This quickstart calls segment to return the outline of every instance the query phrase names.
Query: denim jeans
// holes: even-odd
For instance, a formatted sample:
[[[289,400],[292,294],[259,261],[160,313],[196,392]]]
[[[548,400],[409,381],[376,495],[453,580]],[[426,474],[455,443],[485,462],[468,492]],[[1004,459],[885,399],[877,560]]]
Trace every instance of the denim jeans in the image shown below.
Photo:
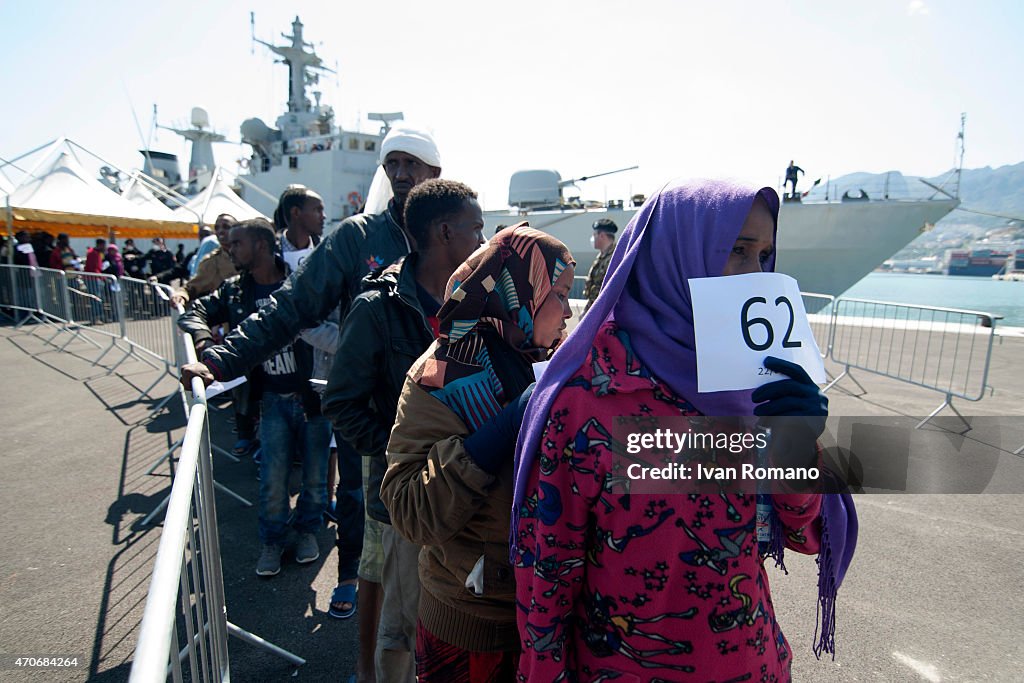
[[[364,519],[365,509],[362,482],[362,457],[337,434],[336,439],[338,455],[337,463],[338,475],[338,483],[336,493],[337,538],[339,583],[357,578],[360,559],[363,547]]]
[[[105,286],[106,282],[100,279],[85,278],[86,289],[90,296],[89,298],[91,313],[90,318],[91,324],[103,323],[104,313]]]
[[[306,418],[299,395],[283,395],[265,391],[261,403],[260,439],[262,446],[259,495],[259,536],[264,544],[284,545],[287,537],[290,502],[288,487],[289,472],[294,452],[302,462],[302,489],[299,495],[292,526],[299,533],[314,532],[319,528],[326,505],[326,478],[329,455],[330,423],[324,416]]]

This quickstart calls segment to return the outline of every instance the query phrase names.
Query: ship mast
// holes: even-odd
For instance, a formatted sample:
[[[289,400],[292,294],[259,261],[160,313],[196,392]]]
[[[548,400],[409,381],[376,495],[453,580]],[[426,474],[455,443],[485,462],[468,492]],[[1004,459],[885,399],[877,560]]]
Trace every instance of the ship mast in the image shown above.
[[[965,131],[966,113],[962,111],[961,116],[961,127],[957,137],[959,155],[959,159],[957,163],[957,181],[956,198],[959,199],[959,194],[963,163],[964,153],[965,149],[964,145],[965,141],[964,136]]]
[[[311,104],[306,95],[306,85],[318,83],[319,77],[313,70],[335,73],[332,69],[324,66],[319,56],[312,49],[314,44],[303,41],[303,25],[297,15],[292,25],[292,35],[282,34],[283,38],[292,41],[290,45],[279,46],[254,38],[255,41],[265,46],[283,59],[279,60],[289,67],[289,89],[288,112],[311,112]],[[308,52],[305,47],[311,48]]]
[[[157,124],[157,127],[169,130],[188,140],[192,143],[188,177],[189,187],[189,193],[201,192],[211,182],[213,172],[216,167],[213,151],[212,143],[227,141],[225,136],[210,129],[209,115],[204,108],[194,106],[191,113],[191,120],[192,128],[187,129],[161,125]]]

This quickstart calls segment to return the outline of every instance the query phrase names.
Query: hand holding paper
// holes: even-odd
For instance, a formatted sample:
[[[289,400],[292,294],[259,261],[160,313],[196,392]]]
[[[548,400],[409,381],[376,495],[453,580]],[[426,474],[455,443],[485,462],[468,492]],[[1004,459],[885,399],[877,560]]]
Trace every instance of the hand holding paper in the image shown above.
[[[778,380],[777,371],[765,364],[765,357],[773,356],[793,363],[805,369],[810,378],[819,383],[825,381],[824,366],[808,322],[797,282],[792,277],[775,273],[754,273],[750,274],[708,278],[694,278],[689,280],[693,308],[698,377],[698,389],[701,393],[750,389]]]

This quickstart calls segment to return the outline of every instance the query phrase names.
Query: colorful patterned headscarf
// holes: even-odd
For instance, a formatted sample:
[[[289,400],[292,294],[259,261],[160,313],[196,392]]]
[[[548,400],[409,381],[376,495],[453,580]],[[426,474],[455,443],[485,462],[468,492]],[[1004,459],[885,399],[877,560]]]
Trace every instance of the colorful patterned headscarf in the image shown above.
[[[567,247],[554,237],[532,228],[525,222],[501,231],[486,245],[475,252],[455,271],[448,283],[446,301],[439,311],[440,331],[437,348],[432,355],[421,359],[410,371],[410,377],[420,386],[447,405],[474,431],[516,396],[507,395],[485,344],[483,334],[490,328],[511,348],[523,355],[530,362],[544,360],[550,349],[537,347],[533,339],[534,316],[565,269],[575,263]]]

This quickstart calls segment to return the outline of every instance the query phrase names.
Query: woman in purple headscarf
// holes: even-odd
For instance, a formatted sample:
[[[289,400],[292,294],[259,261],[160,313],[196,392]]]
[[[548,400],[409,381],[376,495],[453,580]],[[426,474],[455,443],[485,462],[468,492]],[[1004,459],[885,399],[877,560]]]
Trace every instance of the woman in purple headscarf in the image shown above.
[[[668,185],[648,200],[624,231],[595,304],[551,360],[529,403],[517,447],[511,550],[517,585],[518,624],[523,647],[518,670],[521,681],[789,680],[792,654],[775,617],[763,561],[768,555],[781,565],[784,548],[819,556],[819,610],[822,632],[813,650],[833,652],[834,596],[851,558],[856,538],[856,518],[849,495],[786,492],[762,499],[766,510],[758,511],[756,494],[699,491],[661,494],[633,491],[615,462],[614,419],[804,415],[822,427],[828,403],[801,367],[780,359],[766,358],[765,366],[790,378],[749,391],[698,393],[693,311],[688,279],[772,271],[779,202],[775,191],[707,181]],[[820,430],[794,452],[795,461],[816,464],[819,454],[813,442]],[[772,542],[758,545],[756,511],[768,517]]]

